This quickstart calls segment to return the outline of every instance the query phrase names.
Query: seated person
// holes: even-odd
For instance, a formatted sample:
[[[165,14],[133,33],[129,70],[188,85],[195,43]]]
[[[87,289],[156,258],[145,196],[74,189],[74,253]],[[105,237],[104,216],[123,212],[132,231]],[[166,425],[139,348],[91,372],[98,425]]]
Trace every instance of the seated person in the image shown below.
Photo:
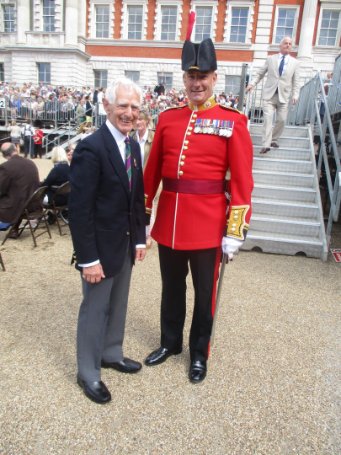
[[[1,151],[6,161],[0,165],[0,217],[1,229],[5,229],[10,225],[15,223],[16,225],[11,234],[10,238],[18,238],[18,230],[21,220],[21,215],[27,202],[30,197],[39,186],[39,179],[38,168],[32,161],[22,157],[19,155],[15,144],[7,142],[1,146]]]
[[[48,175],[42,183],[41,181],[41,186],[48,186],[44,202],[46,204],[51,204],[54,194],[57,188],[61,185],[69,180],[69,175],[70,171],[69,162],[65,151],[63,147],[57,146],[52,149],[51,159],[54,166],[51,170]],[[58,205],[63,205],[67,204],[68,195],[61,195],[54,201]]]

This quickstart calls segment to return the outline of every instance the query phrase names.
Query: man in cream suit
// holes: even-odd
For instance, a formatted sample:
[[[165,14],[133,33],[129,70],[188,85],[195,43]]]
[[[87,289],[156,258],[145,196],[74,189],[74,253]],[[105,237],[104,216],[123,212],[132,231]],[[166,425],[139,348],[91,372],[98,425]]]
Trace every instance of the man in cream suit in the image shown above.
[[[259,69],[253,80],[246,88],[246,92],[252,90],[259,81],[268,73],[266,81],[263,88],[263,104],[264,126],[262,140],[262,148],[260,153],[264,154],[270,151],[270,147],[278,148],[278,141],[283,131],[285,125],[290,98],[293,105],[297,102],[299,94],[299,62],[294,58],[289,55],[292,48],[292,39],[289,37],[284,37],[280,43],[280,53],[268,57],[263,67]],[[276,121],[273,129],[272,127],[273,115],[276,111]]]

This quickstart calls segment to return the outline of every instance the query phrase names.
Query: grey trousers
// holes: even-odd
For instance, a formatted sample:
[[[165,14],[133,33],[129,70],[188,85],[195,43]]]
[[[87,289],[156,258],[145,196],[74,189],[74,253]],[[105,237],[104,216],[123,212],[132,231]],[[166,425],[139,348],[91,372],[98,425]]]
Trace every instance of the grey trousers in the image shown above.
[[[129,289],[132,267],[131,258],[128,251],[126,257],[119,274],[111,278],[106,278],[97,284],[91,284],[82,279],[83,299],[80,307],[77,331],[77,352],[78,374],[82,380],[91,382],[100,381],[101,375],[101,359],[110,362],[115,362],[123,360],[123,344]]]

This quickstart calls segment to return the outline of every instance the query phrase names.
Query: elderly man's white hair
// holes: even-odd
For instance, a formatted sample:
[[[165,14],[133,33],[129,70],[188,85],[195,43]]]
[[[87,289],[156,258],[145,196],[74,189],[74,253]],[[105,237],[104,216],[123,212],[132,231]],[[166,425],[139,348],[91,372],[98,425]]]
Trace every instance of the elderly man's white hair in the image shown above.
[[[279,44],[283,44],[284,41],[288,39],[291,41],[292,44],[293,40],[292,37],[287,35],[288,36],[284,36],[280,42]]]
[[[123,77],[115,80],[106,90],[105,94],[105,98],[110,104],[114,104],[116,100],[117,92],[118,88],[122,88],[128,92],[134,92],[138,95],[140,103],[142,102],[142,91],[138,85],[131,80],[125,77]]]

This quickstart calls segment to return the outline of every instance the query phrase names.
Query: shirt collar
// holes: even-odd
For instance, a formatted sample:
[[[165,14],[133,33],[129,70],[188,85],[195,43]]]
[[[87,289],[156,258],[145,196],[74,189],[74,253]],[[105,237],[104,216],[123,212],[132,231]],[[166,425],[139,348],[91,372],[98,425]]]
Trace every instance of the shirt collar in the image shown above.
[[[119,147],[120,147],[126,138],[127,136],[123,134],[107,119],[105,123],[108,128],[110,132],[114,138],[118,146]]]

